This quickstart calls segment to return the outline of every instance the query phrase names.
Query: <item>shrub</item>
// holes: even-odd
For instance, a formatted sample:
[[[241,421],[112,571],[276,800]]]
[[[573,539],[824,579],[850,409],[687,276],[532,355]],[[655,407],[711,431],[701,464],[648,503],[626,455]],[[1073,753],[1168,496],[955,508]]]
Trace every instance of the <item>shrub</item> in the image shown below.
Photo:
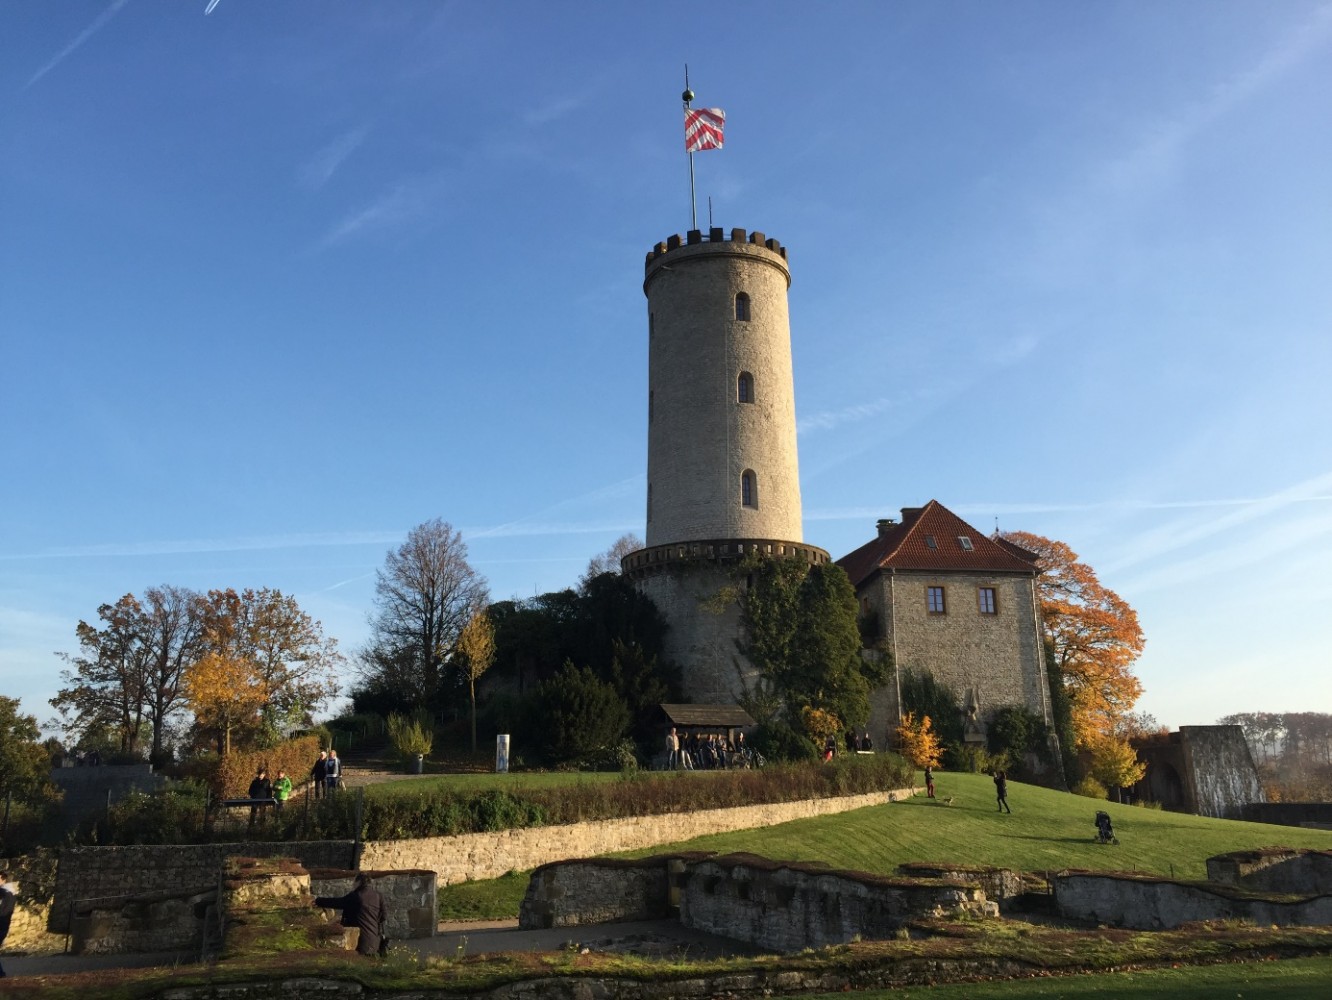
[[[994,754],[989,753],[984,747],[974,744],[959,743],[948,746],[946,754],[946,763],[949,770],[974,773],[988,773],[999,770],[1009,770],[1012,760],[1006,752]]]
[[[1108,799],[1108,792],[1104,785],[1091,776],[1085,776],[1071,789],[1074,794],[1090,798],[1104,800]]]
[[[260,767],[266,768],[272,778],[279,769],[285,770],[296,787],[308,780],[311,768],[321,748],[319,738],[312,734],[283,742],[270,749],[245,752],[234,752],[223,757],[209,756],[199,758],[184,769],[187,775],[207,783],[215,798],[237,798],[246,796],[251,781]]]
[[[539,686],[536,696],[539,711],[537,719],[537,743],[548,760],[559,762],[579,760],[600,747],[617,744],[626,733],[629,723],[629,710],[611,685],[599,680],[589,668],[577,668],[567,661],[559,674]]]
[[[120,845],[149,844],[181,844],[195,842],[202,836],[209,790],[202,781],[182,781],[150,794],[134,791],[108,809],[104,823],[98,827],[97,838],[105,843]]]
[[[419,713],[414,718],[408,718],[398,714],[393,714],[388,717],[387,724],[389,738],[395,750],[405,762],[409,762],[420,756],[428,755],[432,749],[434,736],[428,720]]]
[[[775,721],[763,724],[757,727],[750,742],[754,749],[771,762],[792,761],[810,761],[817,760],[819,756],[819,748],[808,738],[792,729],[784,723]]]

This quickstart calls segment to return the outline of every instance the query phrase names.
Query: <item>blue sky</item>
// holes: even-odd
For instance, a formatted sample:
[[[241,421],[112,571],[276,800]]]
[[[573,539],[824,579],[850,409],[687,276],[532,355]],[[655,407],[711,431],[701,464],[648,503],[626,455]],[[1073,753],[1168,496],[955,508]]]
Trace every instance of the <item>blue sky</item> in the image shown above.
[[[294,595],[350,653],[365,640],[376,567],[412,526],[438,515],[460,529],[496,600],[564,587],[621,533],[643,533],[646,395],[645,252],[690,221],[679,95],[686,61],[698,104],[727,110],[727,148],[696,157],[701,219],[774,235],[788,247],[805,538],[839,556],[871,537],[875,519],[936,498],[981,529],[1023,529],[1066,541],[1139,611],[1147,637],[1141,707],[1173,728],[1241,711],[1332,711],[1332,572],[1332,116],[1332,4],[1301,2],[724,3],[697,10],[639,4],[417,2],[209,0],[0,0],[0,689],[44,720],[79,618],[147,586],[275,587]]]

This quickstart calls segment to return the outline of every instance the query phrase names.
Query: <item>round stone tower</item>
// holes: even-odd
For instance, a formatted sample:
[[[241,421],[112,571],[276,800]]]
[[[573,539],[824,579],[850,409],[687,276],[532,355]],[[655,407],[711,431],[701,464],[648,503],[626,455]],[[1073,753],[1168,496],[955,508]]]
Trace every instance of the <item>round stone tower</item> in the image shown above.
[[[785,247],[759,233],[713,228],[706,234],[696,229],[656,245],[646,258],[644,290],[648,300],[649,347],[646,547],[623,558],[623,568],[655,602],[670,624],[664,655],[682,668],[687,698],[700,703],[732,702],[753,683],[754,671],[742,654],[738,595],[746,580],[736,567],[745,557],[779,558],[794,556],[814,562],[828,562],[828,553],[803,543],[787,291],[791,280]]]

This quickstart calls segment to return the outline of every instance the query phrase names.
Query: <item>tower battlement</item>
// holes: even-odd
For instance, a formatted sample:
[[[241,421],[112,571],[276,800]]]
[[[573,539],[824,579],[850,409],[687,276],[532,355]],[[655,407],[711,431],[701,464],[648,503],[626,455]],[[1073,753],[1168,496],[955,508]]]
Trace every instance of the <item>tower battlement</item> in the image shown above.
[[[690,230],[682,237],[678,234],[672,235],[666,240],[656,244],[646,257],[645,266],[650,267],[653,261],[683,247],[699,245],[728,243],[762,247],[779,255],[784,261],[787,257],[787,249],[774,238],[769,238],[761,231],[748,232],[742,228],[732,228],[728,236],[722,227],[712,227],[708,231]]]

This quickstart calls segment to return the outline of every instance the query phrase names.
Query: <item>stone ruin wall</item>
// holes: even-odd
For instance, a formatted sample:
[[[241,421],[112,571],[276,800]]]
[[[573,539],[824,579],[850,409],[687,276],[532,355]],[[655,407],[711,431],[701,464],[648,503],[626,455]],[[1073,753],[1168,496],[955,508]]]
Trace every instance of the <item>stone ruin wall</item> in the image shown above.
[[[952,880],[892,878],[738,854],[718,857],[695,853],[624,862],[583,860],[549,866],[534,872],[521,910],[520,927],[535,928],[661,917],[677,911],[682,925],[775,951],[787,953],[857,940],[890,938],[909,919],[965,913],[997,917],[998,909],[977,885]]]
[[[1207,858],[1207,881],[1263,892],[1304,895],[1310,893],[1332,896],[1332,851],[1279,848],[1266,848],[1252,851],[1241,851]]]
[[[320,841],[312,842],[276,842],[64,848],[60,853],[48,929],[58,934],[70,931],[70,915],[76,907],[85,908],[94,901],[164,892],[172,893],[199,887],[216,886],[224,860],[229,857],[291,857],[309,868],[345,869],[353,862],[354,844],[350,841]]]
[[[206,923],[217,903],[222,874],[220,866],[211,883],[190,889],[167,890],[103,899],[75,909],[70,918],[71,951],[75,954],[110,954],[178,951],[198,954],[203,945]],[[386,932],[391,939],[401,940],[431,937],[437,933],[436,883],[433,871],[386,872],[366,871],[385,900],[389,916]],[[297,866],[291,872],[245,883],[228,893],[233,902],[275,895],[321,897],[338,897],[350,892],[357,872],[338,869],[318,869],[308,872]]]
[[[1263,925],[1290,926],[1332,926],[1332,895],[1302,893],[1304,899],[1257,898],[1252,893],[1227,891],[1228,887],[1212,883],[1175,881],[1130,873],[1067,871],[1054,875],[1052,884],[1057,912],[1063,919],[1142,930],[1163,930],[1198,921],[1240,919]]]

